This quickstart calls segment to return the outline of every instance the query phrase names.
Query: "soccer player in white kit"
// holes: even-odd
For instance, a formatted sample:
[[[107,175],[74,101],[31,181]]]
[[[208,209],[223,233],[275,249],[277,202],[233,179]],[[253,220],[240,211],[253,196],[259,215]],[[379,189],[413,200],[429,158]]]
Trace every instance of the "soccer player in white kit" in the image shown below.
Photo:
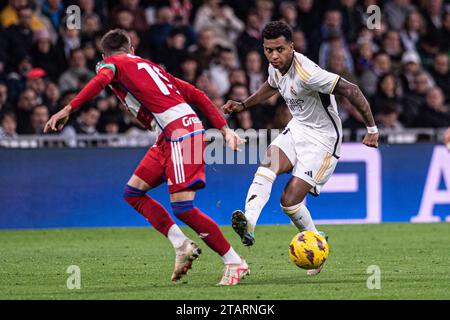
[[[264,53],[270,63],[268,80],[253,94],[242,102],[229,100],[222,108],[225,113],[240,112],[263,102],[279,92],[284,99],[293,117],[283,132],[271,143],[248,191],[244,212],[237,210],[233,212],[232,225],[245,245],[250,246],[255,242],[254,231],[259,216],[270,196],[272,185],[278,175],[292,171],[292,176],[281,195],[281,208],[290,218],[299,231],[310,230],[318,232],[306,207],[302,202],[308,193],[317,196],[334,171],[339,158],[342,138],[342,126],[337,109],[335,94],[344,96],[354,105],[362,116],[368,131],[363,140],[363,144],[377,148],[379,135],[368,103],[358,86],[347,81],[338,75],[326,71],[302,54],[295,52],[292,40],[292,31],[288,25],[280,21],[267,23],[263,31]],[[321,268],[306,271],[310,275],[319,274]]]

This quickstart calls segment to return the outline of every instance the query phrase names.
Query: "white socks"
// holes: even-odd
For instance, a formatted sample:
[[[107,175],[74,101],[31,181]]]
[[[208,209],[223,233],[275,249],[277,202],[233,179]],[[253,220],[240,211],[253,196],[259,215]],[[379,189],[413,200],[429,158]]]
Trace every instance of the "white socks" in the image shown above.
[[[254,232],[255,226],[263,208],[266,204],[269,199],[271,193],[272,185],[276,178],[276,174],[271,170],[267,168],[263,167],[259,167],[256,173],[253,181],[248,191],[245,208],[245,215],[247,219],[248,224],[248,228],[250,232]]]
[[[281,206],[283,211],[288,215],[294,224],[300,232],[305,230],[309,230],[313,231],[317,233],[318,231],[315,226],[312,219],[309,211],[303,203],[293,206],[289,207],[285,207]]]
[[[181,247],[185,240],[188,239],[178,226],[177,224],[173,224],[170,228],[168,232],[167,237],[170,241],[175,249]]]
[[[241,262],[241,258],[231,246],[230,248],[222,257],[224,264],[240,264]]]

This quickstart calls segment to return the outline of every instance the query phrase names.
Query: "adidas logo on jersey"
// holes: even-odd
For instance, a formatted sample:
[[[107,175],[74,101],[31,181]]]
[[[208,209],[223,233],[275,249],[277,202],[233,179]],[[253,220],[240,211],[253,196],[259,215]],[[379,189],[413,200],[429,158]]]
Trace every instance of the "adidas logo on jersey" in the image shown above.
[[[312,171],[306,171],[305,174],[311,177],[312,177]]]

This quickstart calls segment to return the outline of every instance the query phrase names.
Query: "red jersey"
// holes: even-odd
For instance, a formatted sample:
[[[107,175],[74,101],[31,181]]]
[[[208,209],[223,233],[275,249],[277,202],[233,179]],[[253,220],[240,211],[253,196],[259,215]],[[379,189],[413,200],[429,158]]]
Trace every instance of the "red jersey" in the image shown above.
[[[218,109],[207,97],[204,93],[188,83],[174,77],[156,64],[150,61],[134,55],[125,53],[110,56],[98,63],[96,68],[97,74],[70,103],[73,109],[77,109],[84,103],[97,96],[108,84],[118,98],[137,119],[150,130],[158,129],[164,134],[165,138],[172,141],[181,140],[185,137],[204,132],[203,126],[189,103],[195,104],[211,122],[213,126],[219,129],[226,125],[226,121]]]

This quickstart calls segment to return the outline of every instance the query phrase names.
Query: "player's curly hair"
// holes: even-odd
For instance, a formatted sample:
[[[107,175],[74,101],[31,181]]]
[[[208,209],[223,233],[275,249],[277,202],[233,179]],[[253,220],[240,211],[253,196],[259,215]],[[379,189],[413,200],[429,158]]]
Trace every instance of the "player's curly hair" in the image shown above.
[[[126,31],[122,29],[113,29],[108,32],[102,37],[101,42],[101,47],[103,52],[108,55],[113,52],[129,52],[131,45],[131,41],[130,37]]]
[[[284,36],[286,40],[286,41],[291,42],[292,40],[292,30],[290,26],[285,23],[281,21],[272,21],[267,24],[264,28],[262,32],[262,35],[264,39],[276,39],[282,36]]]

